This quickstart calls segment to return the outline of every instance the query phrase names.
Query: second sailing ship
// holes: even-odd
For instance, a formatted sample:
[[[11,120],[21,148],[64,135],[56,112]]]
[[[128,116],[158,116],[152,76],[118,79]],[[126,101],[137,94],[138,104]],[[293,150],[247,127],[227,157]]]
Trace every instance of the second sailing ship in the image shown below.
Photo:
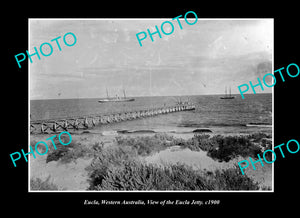
[[[127,98],[125,92],[125,90],[123,90],[124,97],[119,97],[117,94],[116,97],[109,97],[107,89],[106,90],[107,98],[101,99],[97,101],[100,103],[115,102],[124,102],[135,101],[135,99],[133,98]]]
[[[231,87],[229,87],[229,95],[227,95],[227,88],[225,85],[225,96],[219,98],[222,99],[234,99],[235,97],[231,95]]]

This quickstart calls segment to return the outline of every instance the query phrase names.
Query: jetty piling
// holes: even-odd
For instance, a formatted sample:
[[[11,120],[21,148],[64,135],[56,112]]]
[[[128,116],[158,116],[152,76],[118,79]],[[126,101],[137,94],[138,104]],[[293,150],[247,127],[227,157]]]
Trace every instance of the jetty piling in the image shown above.
[[[121,113],[107,114],[102,115],[98,114],[84,116],[78,117],[74,117],[54,119],[42,120],[30,120],[30,134],[36,134],[40,133],[45,134],[52,132],[66,131],[92,128],[99,125],[104,125],[126,121],[138,119],[171,113],[185,111],[195,110],[195,106],[190,104],[180,104],[182,105],[171,106],[158,108],[146,109],[148,110],[129,111]]]

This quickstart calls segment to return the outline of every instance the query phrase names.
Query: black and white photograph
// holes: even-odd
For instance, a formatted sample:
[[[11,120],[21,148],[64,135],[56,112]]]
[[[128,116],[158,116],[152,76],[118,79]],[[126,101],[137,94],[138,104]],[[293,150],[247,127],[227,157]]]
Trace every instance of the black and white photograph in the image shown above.
[[[28,155],[28,192],[215,192],[274,192],[274,167],[272,152],[264,152],[274,148],[274,78],[265,75],[274,71],[274,18],[230,18],[200,19],[192,13],[184,16],[187,11],[183,11],[181,18],[96,18],[29,18],[28,23],[28,70],[29,74],[28,87],[28,143],[36,155]],[[16,66],[23,67],[22,54]],[[19,159],[15,164],[25,164]]]
[[[2,144],[5,170],[2,174],[5,183],[2,187],[4,192],[3,203],[4,213],[14,217],[23,214],[57,216],[103,216],[108,215],[129,216],[162,215],[164,211],[170,216],[181,212],[185,215],[212,216],[217,213],[223,216],[269,215],[281,212],[291,213],[299,204],[299,180],[298,171],[300,150],[298,93],[300,79],[298,13],[296,3],[281,2],[269,4],[258,2],[241,2],[232,6],[227,2],[174,2],[167,2],[82,2],[62,2],[58,4],[25,2],[13,2],[5,6],[12,16],[3,15],[4,59],[2,94]]]

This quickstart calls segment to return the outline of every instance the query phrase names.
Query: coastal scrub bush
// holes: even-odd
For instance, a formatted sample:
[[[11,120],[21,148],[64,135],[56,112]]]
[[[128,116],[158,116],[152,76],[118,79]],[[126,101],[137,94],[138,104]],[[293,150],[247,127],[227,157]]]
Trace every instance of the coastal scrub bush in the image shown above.
[[[195,134],[191,141],[188,141],[186,144],[187,147],[192,150],[197,151],[203,150],[204,151],[210,151],[215,149],[219,146],[218,145],[215,140],[212,140],[208,134]]]
[[[194,171],[190,168],[186,167],[183,165],[172,165],[168,167],[158,167],[154,165],[145,165],[134,162],[126,162],[123,167],[108,169],[107,174],[100,184],[95,185],[96,190],[197,190],[201,188],[204,190],[211,188],[209,187],[205,187],[201,180],[198,179]]]
[[[257,154],[261,153],[261,148],[250,141],[250,139],[246,136],[227,136],[225,137],[220,135],[216,135],[211,138],[211,140],[215,141],[217,143],[218,147],[215,149],[208,151],[208,155],[213,158],[220,160],[218,161],[223,161],[227,162],[232,159],[239,155],[243,157],[247,157],[251,156],[256,158]]]
[[[259,142],[264,138],[271,138],[273,137],[269,134],[259,132],[257,133],[253,133],[249,135],[249,138],[253,140],[255,142]]]
[[[132,160],[137,159],[137,152],[129,146],[125,146],[121,147],[111,147],[104,149],[103,148],[94,152],[94,158],[91,163],[86,169],[88,172],[89,178],[88,180],[90,185],[89,189],[94,191],[95,187],[95,184],[97,184],[101,183],[104,178],[107,174],[108,169],[112,168],[116,168],[124,165],[127,161],[131,161]]]
[[[272,141],[268,139],[264,138],[262,138],[260,143],[263,148],[263,149],[262,153],[267,150],[273,150],[272,147]],[[267,152],[265,155],[266,160],[268,161],[272,161],[273,156],[272,153],[273,152]]]
[[[190,139],[186,140],[157,134],[151,137],[142,137],[132,138],[116,137],[116,145],[109,147],[99,149],[94,152],[94,158],[90,166],[86,167],[89,177],[89,190],[257,190],[259,185],[246,175],[242,175],[239,169],[235,168],[223,170],[217,170],[214,172],[209,172],[205,170],[195,170],[188,166],[183,164],[160,166],[142,163],[140,156],[148,155],[154,151],[158,151],[167,147],[177,145],[195,150],[206,150],[211,156],[220,160],[227,160],[239,154],[245,155],[254,151],[250,147],[254,145],[246,138],[238,137],[227,137],[219,136],[211,137],[205,134],[197,135]]]
[[[234,168],[230,168],[225,170],[216,170],[214,174],[214,178],[213,182],[212,182],[217,190],[258,190],[259,188],[259,183],[252,181],[254,180],[245,175],[242,175],[241,170],[236,165]]]
[[[149,155],[155,152],[157,152],[173,145],[172,141],[175,141],[174,137],[170,136],[166,134],[155,134],[154,136],[150,136],[134,137],[136,138],[130,137],[116,137],[116,141],[119,146],[130,146],[137,150],[138,155],[145,156]]]
[[[36,140],[31,140],[30,143],[31,146],[34,151],[36,152],[37,149],[39,153],[45,153],[46,151],[46,147],[42,144],[41,143],[36,146],[38,147],[35,147],[36,143],[40,142]]]
[[[100,146],[98,142],[91,146],[82,145],[81,143],[73,140],[70,144],[66,146],[58,144],[56,150],[52,149],[51,153],[50,151],[47,157],[46,162],[47,163],[51,161],[58,161],[58,160],[62,163],[69,163],[72,161],[76,161],[77,158],[88,157],[92,156],[95,148],[96,146]]]
[[[198,151],[202,150],[207,152],[207,155],[214,159],[218,159],[220,161],[225,161],[227,162],[232,159],[239,155],[243,157],[257,157],[257,154],[261,153],[261,148],[257,145],[251,141],[249,136],[226,136],[218,135],[212,136],[205,134],[195,134],[192,139],[186,140],[186,142],[183,142],[182,145],[184,147],[194,151]]]
[[[61,147],[57,147],[57,149],[53,151],[48,153],[46,160],[46,163],[53,161],[57,161],[65,155],[69,150],[69,148],[68,147],[64,147],[60,146]]]
[[[165,149],[165,148],[173,146],[180,146],[183,148],[188,148],[193,151],[206,151],[208,156],[214,159],[227,162],[238,156],[246,157],[245,158],[250,156],[256,158],[258,153],[259,155],[262,151],[262,145],[263,141],[266,145],[267,148],[271,142],[264,138],[269,136],[263,133],[256,133],[258,134],[235,136],[225,136],[219,135],[211,136],[207,134],[196,134],[190,139],[185,140],[180,138],[175,138],[166,134],[155,134],[154,136],[138,137],[134,138],[128,137],[127,138],[121,137],[116,137],[117,144],[120,146],[131,146],[132,148],[137,150],[138,155],[146,156]],[[260,143],[254,142],[255,140],[260,142]]]
[[[186,143],[186,147],[192,150],[197,151],[202,150],[207,151],[207,155],[211,157],[220,161],[225,161],[227,162],[232,159],[239,155],[243,157],[247,157],[249,156],[253,157],[257,157],[257,154],[261,152],[261,148],[250,141],[249,137],[245,136],[226,136],[218,135],[212,136],[204,134],[199,134],[193,136],[192,140]]]
[[[106,175],[102,177],[102,181],[94,180],[94,184],[90,188],[94,190],[256,190],[259,188],[257,183],[254,183],[252,179],[246,176],[241,174],[239,169],[235,168],[214,172],[216,173],[194,170],[190,167],[182,164],[179,164],[161,167],[154,165],[146,165],[132,161],[128,161],[123,166],[116,168],[110,168],[106,171]]]

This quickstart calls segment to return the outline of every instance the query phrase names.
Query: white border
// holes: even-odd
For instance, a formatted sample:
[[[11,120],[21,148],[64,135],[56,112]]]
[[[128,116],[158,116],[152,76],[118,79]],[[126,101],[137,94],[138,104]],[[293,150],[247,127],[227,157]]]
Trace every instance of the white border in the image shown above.
[[[29,155],[28,166],[28,193],[51,193],[55,192],[62,193],[105,193],[129,193],[127,192],[136,193],[194,193],[213,192],[213,193],[217,192],[224,193],[250,193],[254,192],[259,193],[274,193],[275,189],[274,184],[274,161],[272,164],[272,190],[240,190],[236,191],[232,190],[224,191],[219,191],[213,190],[209,191],[205,190],[201,191],[156,191],[152,190],[146,191],[141,190],[127,191],[110,191],[102,190],[104,191],[84,190],[63,190],[59,191],[53,190],[45,191],[47,190],[30,190],[30,157]],[[169,18],[150,18],[118,18],[28,18],[28,50],[30,53],[30,21],[33,20],[165,20]],[[274,18],[207,18],[203,19],[198,17],[198,20],[272,20],[273,28],[273,37],[272,58],[272,72],[274,72]],[[29,151],[30,139],[30,63],[28,58],[28,149]],[[272,88],[272,148],[274,151],[274,85]]]

